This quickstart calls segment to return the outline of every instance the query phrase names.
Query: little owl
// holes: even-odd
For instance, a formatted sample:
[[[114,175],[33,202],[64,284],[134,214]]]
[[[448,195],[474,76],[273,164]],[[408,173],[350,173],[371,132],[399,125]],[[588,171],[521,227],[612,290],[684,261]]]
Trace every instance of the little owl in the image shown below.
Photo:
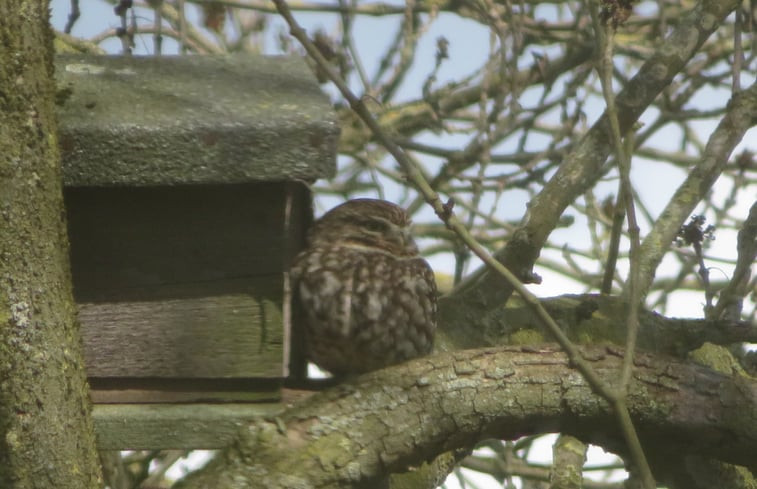
[[[303,313],[306,352],[310,361],[335,375],[355,374],[370,371],[431,352],[436,324],[436,287],[433,273],[427,262],[418,255],[418,249],[409,232],[410,220],[404,209],[386,201],[371,199],[355,199],[333,208],[315,223],[308,234],[308,247],[295,258],[291,271],[294,299],[298,300]]]

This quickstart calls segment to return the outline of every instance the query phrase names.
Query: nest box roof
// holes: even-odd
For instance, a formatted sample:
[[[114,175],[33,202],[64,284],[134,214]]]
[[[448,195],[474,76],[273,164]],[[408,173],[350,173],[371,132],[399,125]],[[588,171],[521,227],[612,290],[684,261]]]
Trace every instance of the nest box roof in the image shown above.
[[[321,92],[303,59],[288,57],[268,57],[248,55],[135,57],[78,55],[61,55],[56,58],[57,99],[64,185],[69,186],[135,186],[213,183],[238,183],[256,181],[313,180],[334,175],[339,128],[328,98]]]

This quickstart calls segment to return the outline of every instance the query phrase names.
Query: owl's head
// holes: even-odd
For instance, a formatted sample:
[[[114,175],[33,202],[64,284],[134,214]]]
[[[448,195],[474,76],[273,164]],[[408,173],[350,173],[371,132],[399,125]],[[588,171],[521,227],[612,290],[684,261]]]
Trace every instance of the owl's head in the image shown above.
[[[315,223],[308,236],[309,245],[343,245],[357,247],[365,247],[401,256],[412,256],[417,254],[418,249],[410,234],[411,222],[406,212],[400,207],[387,201],[375,199],[352,199],[330,210]]]

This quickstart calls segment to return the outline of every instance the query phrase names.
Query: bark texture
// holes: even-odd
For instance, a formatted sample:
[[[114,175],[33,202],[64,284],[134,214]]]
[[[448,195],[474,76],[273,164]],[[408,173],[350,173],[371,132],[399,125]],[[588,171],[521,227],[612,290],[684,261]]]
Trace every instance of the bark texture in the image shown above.
[[[623,454],[624,444],[611,408],[598,398],[557,347],[547,345],[537,348],[510,347],[460,351],[436,355],[372,373],[314,396],[286,412],[278,419],[262,420],[247,427],[240,439],[203,470],[187,478],[180,487],[193,489],[206,487],[257,488],[363,487],[384,473],[406,470],[449,450],[472,447],[477,441],[487,438],[509,439],[535,433],[562,432]],[[757,383],[740,377],[722,375],[706,368],[665,357],[638,354],[628,399],[630,411],[659,481],[663,484],[686,456],[698,456],[756,468],[753,455],[757,445]],[[582,349],[586,358],[606,382],[618,377],[623,352],[611,347],[593,347]]]
[[[0,3],[0,488],[44,488],[83,489],[101,486],[80,344],[71,291],[65,221],[62,203],[61,177],[53,107],[54,91],[52,60],[52,34],[49,24],[49,6],[47,1],[9,0]]]

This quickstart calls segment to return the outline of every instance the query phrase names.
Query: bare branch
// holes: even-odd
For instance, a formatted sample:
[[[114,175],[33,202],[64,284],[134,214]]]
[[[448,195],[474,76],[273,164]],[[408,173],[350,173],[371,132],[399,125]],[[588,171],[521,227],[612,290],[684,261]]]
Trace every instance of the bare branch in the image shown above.
[[[669,248],[682,224],[689,216],[695,207],[704,197],[726,166],[730,154],[743,137],[746,131],[757,122],[757,81],[748,89],[734,95],[728,104],[726,114],[715,131],[710,137],[699,164],[691,170],[683,184],[679,187],[652,229],[643,241],[641,249],[641,274],[640,293],[645,296],[651,286],[656,268]]]
[[[603,166],[612,148],[606,116],[602,116],[579,142],[564,160],[555,175],[549,180],[536,198],[532,200],[520,230],[513,234],[506,247],[495,254],[496,258],[507,267],[515,271],[530,270],[547,238],[554,228],[563,212],[573,201],[596,183],[603,173]],[[739,3],[735,0],[724,1],[704,0],[680,19],[675,29],[629,82],[616,99],[621,132],[625,133],[660,92],[671,83],[673,78],[697,52],[707,38]],[[454,298],[440,303],[441,314],[448,317],[450,327],[459,324],[466,330],[460,339],[465,342],[464,336],[474,334],[468,318],[477,317],[486,322],[486,311],[507,299],[513,288],[495,274],[483,268],[463,282]],[[456,317],[459,305],[466,302],[479,305],[480,313],[472,315],[469,310],[465,317]],[[646,281],[651,281],[649,266],[641,267],[640,296],[647,290]],[[642,255],[646,254],[642,245]]]

